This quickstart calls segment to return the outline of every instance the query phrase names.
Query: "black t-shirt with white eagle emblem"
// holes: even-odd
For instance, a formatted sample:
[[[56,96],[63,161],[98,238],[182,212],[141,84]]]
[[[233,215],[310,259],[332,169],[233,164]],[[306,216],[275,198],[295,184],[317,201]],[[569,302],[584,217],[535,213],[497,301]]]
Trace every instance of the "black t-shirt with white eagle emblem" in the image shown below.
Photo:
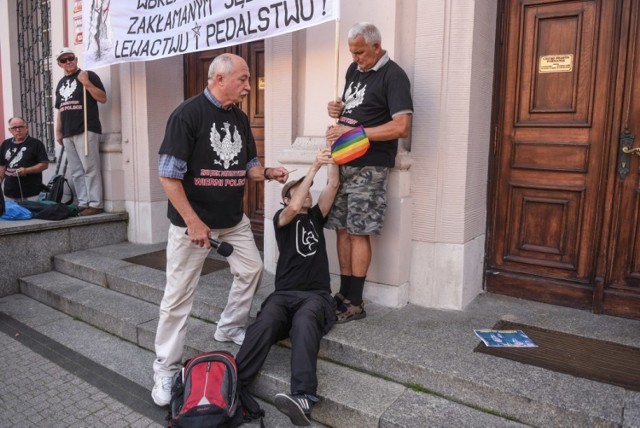
[[[13,138],[4,140],[0,146],[0,166],[4,166],[9,169],[27,168],[42,163],[48,163],[49,161],[45,146],[40,140],[27,136],[25,140],[21,143],[16,144]],[[6,196],[15,199],[31,197],[39,194],[42,190],[42,172],[33,174],[29,174],[18,177],[11,175],[5,175],[4,186],[4,192]]]
[[[211,228],[215,229],[232,227],[241,221],[243,213],[243,197],[247,174],[246,167],[248,162],[257,156],[257,150],[246,114],[234,105],[229,109],[222,109],[212,104],[202,92],[184,102],[174,110],[167,123],[164,139],[159,151],[160,155],[170,155],[187,162],[187,170],[182,182],[187,198],[201,220]],[[169,201],[168,216],[172,224],[185,227],[185,222]]]
[[[56,90],[55,108],[60,111],[62,133],[65,138],[84,133],[84,105],[83,86],[77,78],[81,70],[79,69],[70,75],[66,75],[61,78],[57,85]],[[87,90],[86,99],[87,107],[87,130],[101,135],[102,129],[99,114],[98,103]],[[105,89],[98,75],[92,71],[88,71],[88,75],[89,79],[95,86],[104,91]]]
[[[378,126],[391,121],[394,114],[403,111],[413,111],[413,106],[409,79],[401,67],[395,61],[390,60],[377,70],[372,70],[365,72],[359,71],[355,62],[351,64],[346,73],[343,97],[345,107],[339,119],[339,123],[354,127],[360,125],[366,128]],[[376,141],[370,140],[370,149],[362,156],[346,164],[355,167],[371,166],[394,167],[397,151],[398,139],[384,141]]]

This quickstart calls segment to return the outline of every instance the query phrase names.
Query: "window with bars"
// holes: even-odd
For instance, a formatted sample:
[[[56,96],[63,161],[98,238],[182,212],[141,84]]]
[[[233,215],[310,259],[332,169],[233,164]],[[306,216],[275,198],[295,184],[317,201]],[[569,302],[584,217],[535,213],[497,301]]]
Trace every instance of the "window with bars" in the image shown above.
[[[28,122],[30,135],[42,141],[45,145],[51,161],[55,161],[55,141],[53,117],[51,44],[50,31],[51,25],[50,0],[17,0],[18,60],[22,116]]]

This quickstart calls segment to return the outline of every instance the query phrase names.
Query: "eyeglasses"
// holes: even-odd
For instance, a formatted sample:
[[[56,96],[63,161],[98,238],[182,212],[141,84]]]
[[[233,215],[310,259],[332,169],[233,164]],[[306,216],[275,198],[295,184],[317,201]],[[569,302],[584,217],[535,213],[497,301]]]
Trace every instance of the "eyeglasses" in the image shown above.
[[[27,127],[25,126],[19,125],[21,126],[13,126],[8,128],[13,131],[17,130],[24,129]]]
[[[61,58],[57,61],[61,64],[63,64],[74,61],[77,58],[74,56],[69,57]]]

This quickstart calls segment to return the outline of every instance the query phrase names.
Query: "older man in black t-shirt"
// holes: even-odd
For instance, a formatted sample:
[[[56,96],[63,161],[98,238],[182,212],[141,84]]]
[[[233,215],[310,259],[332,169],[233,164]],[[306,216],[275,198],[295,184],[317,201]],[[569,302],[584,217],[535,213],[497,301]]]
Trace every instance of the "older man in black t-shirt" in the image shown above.
[[[278,341],[291,337],[291,394],[276,394],[275,403],[278,409],[289,416],[294,425],[309,425],[309,418],[313,405],[320,400],[316,397],[317,388],[316,363],[321,337],[329,331],[335,322],[335,304],[331,295],[329,270],[323,230],[323,226],[331,209],[339,183],[338,170],[327,148],[319,152],[307,175],[301,179],[288,182],[283,188],[282,197],[285,206],[274,215],[275,235],[279,251],[275,280],[275,291],[265,301],[254,323],[248,327],[244,342],[236,357],[243,396],[243,401],[246,407],[247,394],[246,389],[256,376],[263,364],[272,345]],[[312,206],[312,199],[309,189],[318,170],[323,164],[328,164],[328,184],[320,194],[317,205]]]
[[[332,142],[354,127],[362,125],[371,145],[364,155],[340,166],[341,184],[326,228],[336,230],[338,258],[341,277],[340,291],[334,296],[338,306],[338,324],[366,317],[363,300],[364,285],[372,256],[370,235],[381,235],[387,206],[387,197],[386,193],[389,169],[394,167],[399,138],[407,137],[410,131],[413,108],[409,78],[398,64],[391,60],[387,52],[381,48],[381,34],[373,24],[362,22],[353,26],[348,33],[348,44],[353,60],[346,73],[343,97],[328,103],[329,116],[338,120],[338,125],[328,128],[327,137]]]
[[[39,140],[28,135],[28,124],[20,117],[14,117],[9,120],[9,129],[13,137],[3,141],[0,147],[0,183],[4,183],[4,194],[7,200],[26,200],[37,201],[42,190],[42,172],[48,168],[49,159],[44,144]]]
[[[243,197],[246,180],[263,181],[272,179],[284,183],[289,175],[284,167],[266,168],[261,165],[247,116],[237,106],[250,92],[250,73],[246,62],[238,55],[220,54],[210,64],[208,84],[201,93],[187,100],[175,109],[168,120],[164,139],[159,151],[159,169],[160,181],[168,197],[168,217],[171,223],[168,230],[166,282],[155,339],[154,384],[151,396],[157,405],[169,405],[173,375],[180,370],[188,319],[204,262],[211,248],[210,239],[225,241],[233,246],[234,250],[227,258],[233,278],[225,308],[221,314],[213,338],[218,341],[242,344],[253,299],[261,281],[263,266],[260,254],[256,246],[248,217],[243,212]]]
[[[64,47],[54,55],[59,66],[63,69],[64,75],[58,82],[55,92],[55,107],[58,111],[56,123],[56,139],[58,143],[64,146],[67,157],[73,183],[78,201],[78,207],[81,216],[87,216],[99,214],[104,211],[103,190],[99,139],[102,132],[102,126],[100,121],[98,103],[103,104],[107,102],[107,96],[103,83],[97,74],[93,71],[81,70],[78,66],[78,59],[71,48]]]

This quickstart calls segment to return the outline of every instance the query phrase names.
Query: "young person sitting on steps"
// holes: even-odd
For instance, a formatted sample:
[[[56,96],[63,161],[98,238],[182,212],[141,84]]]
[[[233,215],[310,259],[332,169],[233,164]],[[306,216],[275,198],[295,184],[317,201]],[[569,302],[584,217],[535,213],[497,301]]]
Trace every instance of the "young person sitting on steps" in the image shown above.
[[[311,410],[319,400],[316,393],[318,383],[316,374],[317,356],[322,336],[328,332],[336,321],[336,306],[331,294],[329,269],[323,227],[333,203],[339,183],[338,169],[330,155],[330,148],[319,151],[313,164],[303,178],[290,181],[282,188],[283,208],[276,213],[273,220],[279,253],[275,278],[275,291],[267,297],[254,323],[247,328],[244,341],[236,357],[238,366],[240,387],[245,391],[258,374],[273,344],[288,337],[291,339],[291,394],[280,393],[275,396],[275,406],[290,418],[295,426],[309,426]],[[314,177],[323,164],[328,166],[328,183],[319,196],[317,205],[313,205],[310,190]]]

